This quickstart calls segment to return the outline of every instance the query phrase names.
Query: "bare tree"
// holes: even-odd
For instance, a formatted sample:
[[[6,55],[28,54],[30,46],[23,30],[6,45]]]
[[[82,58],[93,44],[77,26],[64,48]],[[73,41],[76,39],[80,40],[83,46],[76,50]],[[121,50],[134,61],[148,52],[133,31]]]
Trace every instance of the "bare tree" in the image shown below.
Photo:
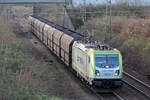
[[[129,6],[129,0],[117,0],[116,3],[116,5],[125,6]]]

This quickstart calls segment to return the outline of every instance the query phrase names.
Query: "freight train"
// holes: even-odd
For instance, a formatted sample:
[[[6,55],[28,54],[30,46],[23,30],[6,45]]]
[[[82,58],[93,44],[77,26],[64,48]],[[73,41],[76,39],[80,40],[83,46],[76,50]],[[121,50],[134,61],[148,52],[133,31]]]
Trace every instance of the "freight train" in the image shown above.
[[[54,23],[38,16],[30,16],[29,15],[28,20],[30,26],[31,32],[45,44],[58,58],[64,62],[64,64],[75,71],[77,76],[79,76],[86,81],[89,85],[94,86],[109,86],[111,85],[119,87],[122,86],[122,80],[121,82],[123,69],[122,66],[122,57],[120,51],[114,48],[113,48],[106,44],[97,42],[97,41],[92,42],[88,40],[85,39],[85,36],[61,26]]]

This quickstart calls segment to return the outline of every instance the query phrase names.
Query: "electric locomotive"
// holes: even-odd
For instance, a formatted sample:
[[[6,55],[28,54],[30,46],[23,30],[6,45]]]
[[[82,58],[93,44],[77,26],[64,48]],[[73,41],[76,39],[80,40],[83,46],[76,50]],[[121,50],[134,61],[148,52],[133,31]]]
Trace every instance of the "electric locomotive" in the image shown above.
[[[87,43],[79,41],[75,41],[72,47],[72,67],[75,71],[76,69],[77,74],[81,75],[90,85],[102,86],[106,87],[111,86],[116,86],[120,87],[122,84],[121,77],[122,79],[122,70],[123,72],[122,65],[122,57],[120,52],[119,51],[119,50],[109,47],[107,44],[97,43]]]

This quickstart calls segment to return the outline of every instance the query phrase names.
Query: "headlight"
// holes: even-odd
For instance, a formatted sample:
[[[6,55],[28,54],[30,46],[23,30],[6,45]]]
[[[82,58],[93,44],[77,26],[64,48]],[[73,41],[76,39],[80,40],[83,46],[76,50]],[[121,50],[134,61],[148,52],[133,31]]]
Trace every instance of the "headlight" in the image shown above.
[[[115,76],[118,76],[120,72],[118,71],[120,70],[116,70],[115,72]]]
[[[97,70],[96,69],[95,74],[98,76],[100,76],[100,72]]]

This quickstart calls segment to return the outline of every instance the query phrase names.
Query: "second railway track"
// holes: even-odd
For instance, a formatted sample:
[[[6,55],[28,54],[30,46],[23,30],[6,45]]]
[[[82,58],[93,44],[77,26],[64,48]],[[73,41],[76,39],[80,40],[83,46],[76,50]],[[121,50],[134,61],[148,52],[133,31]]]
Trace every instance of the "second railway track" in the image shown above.
[[[131,75],[126,72],[122,73],[124,74],[122,81],[126,84],[130,86],[145,96],[149,99],[150,99],[150,86],[147,84],[138,79]]]

